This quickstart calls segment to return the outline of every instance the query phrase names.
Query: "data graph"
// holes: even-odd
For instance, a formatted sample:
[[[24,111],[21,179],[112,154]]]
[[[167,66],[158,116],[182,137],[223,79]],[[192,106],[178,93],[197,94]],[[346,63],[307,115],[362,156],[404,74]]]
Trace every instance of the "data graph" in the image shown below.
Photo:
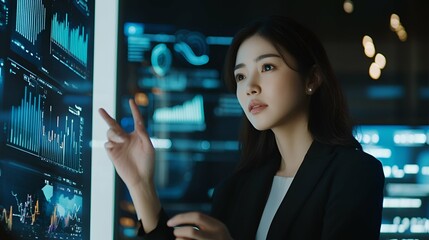
[[[53,116],[52,106],[49,106],[49,117],[46,121],[43,117],[42,121],[51,126],[49,127],[43,124],[42,128],[40,152],[40,156],[44,159],[75,171],[81,172],[80,159],[82,136],[82,122],[76,122],[75,119],[71,118],[67,115],[62,117],[58,116]],[[80,110],[68,107],[74,111],[69,112],[78,112]],[[83,120],[82,118],[78,118],[79,121]]]
[[[45,29],[46,21],[45,23],[46,15],[46,9],[43,4],[41,0],[17,0],[16,20],[16,24],[15,31],[18,33],[34,45],[36,42],[40,33]]]
[[[52,42],[60,46],[66,52],[70,55],[77,59],[81,64],[85,66],[87,65],[88,41],[88,34],[84,27],[78,26],[74,28],[70,26],[69,15],[65,14],[64,20],[60,20],[56,12],[53,16],[51,23],[51,38]]]
[[[12,196],[14,197],[16,201],[16,205],[17,213],[11,215],[19,217],[19,221],[22,223],[27,223],[31,225],[34,225],[37,216],[40,215],[39,206],[39,202],[40,201],[32,199],[34,198],[31,194],[27,194],[27,198],[22,202],[19,201],[18,195],[13,192],[11,192]],[[12,205],[11,207],[11,212],[12,210]]]
[[[154,113],[152,118],[153,120],[153,129],[156,131],[163,131],[167,130],[175,132],[203,131],[206,129],[204,109],[204,101],[202,95],[195,95],[190,100],[188,96],[179,96],[178,94],[177,98],[187,98],[187,100],[180,102],[175,105],[171,105],[171,102],[167,99],[160,98],[155,100]],[[168,106],[164,105],[168,104]]]
[[[91,180],[92,155],[91,140],[92,131],[94,43],[95,0],[0,0],[0,229],[0,240],[4,238],[3,232],[8,236],[18,239],[56,239],[81,240],[90,238]]]
[[[63,195],[61,195],[58,200],[51,214],[50,219],[50,223],[47,232],[49,233],[62,232],[67,229],[73,232],[77,233],[81,232],[81,226],[80,228],[81,220],[81,210],[82,198],[76,195],[72,198],[68,198]]]
[[[156,109],[153,116],[154,121],[158,123],[186,123],[203,124],[205,120],[204,116],[204,112],[203,97],[200,95],[196,95],[192,100],[186,101],[182,104],[171,107],[164,107]]]
[[[52,85],[18,65],[11,65],[10,74],[15,75],[15,81],[22,81],[24,85],[22,91],[22,95],[18,94],[19,90],[16,89],[17,94],[15,100],[11,99],[10,106],[9,124],[7,126],[7,144],[12,147],[39,157],[42,160],[62,167],[74,172],[83,172],[81,161],[84,124],[84,119],[81,115],[83,108],[77,105],[63,104],[56,99],[61,98],[62,93]]]
[[[52,106],[45,106],[42,102],[46,96],[42,95],[36,96],[25,87],[24,93],[24,97],[21,101],[19,106],[12,106],[10,121],[10,126],[8,138],[8,142],[12,145],[39,156],[44,160],[51,162],[72,170],[81,172],[80,160],[82,131],[81,121],[84,121],[77,115],[70,117],[69,115],[61,116],[55,114]],[[77,114],[82,110],[78,107],[70,107],[70,115]],[[47,107],[47,111],[42,108]]]
[[[20,106],[16,107],[12,106],[11,113],[11,121],[9,135],[9,143],[14,145],[19,146],[33,153],[38,153],[40,148],[40,139],[39,134],[41,131],[42,122],[41,99],[41,95],[33,97],[32,92],[28,92],[26,87],[24,91],[24,99],[21,100]]]
[[[19,234],[20,239],[61,239],[78,240],[87,239],[82,237],[85,222],[88,217],[83,211],[84,207],[83,202],[83,195],[87,194],[82,191],[80,184],[69,179],[41,171],[34,170],[27,165],[22,165],[9,161],[5,161],[0,158],[0,168],[4,171],[0,178],[7,180],[4,185],[0,185],[0,222],[1,226],[5,226],[5,230],[13,234]],[[25,181],[21,180],[25,177]]]
[[[10,194],[15,199],[15,204],[9,206],[9,212],[6,208],[2,209],[2,212],[0,216],[0,222],[4,224],[9,232],[13,230],[13,217],[17,218],[19,222],[23,224],[34,225],[38,216],[40,215],[39,204],[39,200],[34,199],[34,196],[29,193],[24,201],[20,200],[18,195],[12,191]],[[17,212],[14,212],[14,208],[15,210]]]

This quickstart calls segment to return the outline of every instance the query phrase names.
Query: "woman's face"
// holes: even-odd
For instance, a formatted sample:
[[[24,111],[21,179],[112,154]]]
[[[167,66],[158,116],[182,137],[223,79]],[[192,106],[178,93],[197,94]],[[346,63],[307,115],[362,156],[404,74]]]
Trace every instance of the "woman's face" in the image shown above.
[[[302,120],[302,116],[306,116],[308,101],[305,92],[305,83],[300,74],[288,66],[279,52],[269,41],[258,35],[253,35],[242,43],[238,50],[236,58],[234,74],[237,85],[236,95],[245,114],[254,127],[259,130],[265,130],[283,126],[293,122]],[[289,64],[295,65],[294,59],[286,53],[285,56]]]

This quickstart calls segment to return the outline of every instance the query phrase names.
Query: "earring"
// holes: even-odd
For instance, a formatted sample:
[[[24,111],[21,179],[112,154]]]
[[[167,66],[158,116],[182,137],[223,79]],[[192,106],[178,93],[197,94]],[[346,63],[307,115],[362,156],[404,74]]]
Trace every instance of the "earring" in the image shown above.
[[[313,89],[312,88],[308,88],[307,90],[307,94],[310,95],[312,94]]]

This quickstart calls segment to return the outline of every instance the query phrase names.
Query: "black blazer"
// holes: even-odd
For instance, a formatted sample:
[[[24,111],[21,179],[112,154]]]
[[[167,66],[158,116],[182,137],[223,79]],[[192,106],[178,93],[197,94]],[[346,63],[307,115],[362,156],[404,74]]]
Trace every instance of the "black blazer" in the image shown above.
[[[325,145],[315,140],[310,147],[296,175],[271,224],[267,238],[271,240],[283,239],[292,240],[354,240],[367,240],[378,239],[380,230],[382,209],[384,182],[384,176],[381,163],[376,159],[357,148]],[[212,216],[222,221],[228,228],[232,237],[236,240],[246,240],[255,239],[256,233],[270,190],[274,176],[279,168],[280,160],[267,160],[266,164],[257,168],[239,172],[226,179],[215,189],[212,208]],[[141,227],[140,232],[147,239],[174,239],[171,228],[166,227],[167,216],[162,211],[157,229],[148,234],[144,234]]]
[[[370,240],[379,238],[382,209],[384,181],[384,176],[381,163],[376,159],[358,148],[334,146],[327,145],[314,141],[310,147],[287,193],[275,215],[268,233],[267,239],[310,240],[358,239]],[[217,189],[214,198],[212,215],[225,223],[234,239],[254,239],[270,190],[274,176],[278,169],[279,162],[272,161],[262,167],[237,174],[228,179]]]

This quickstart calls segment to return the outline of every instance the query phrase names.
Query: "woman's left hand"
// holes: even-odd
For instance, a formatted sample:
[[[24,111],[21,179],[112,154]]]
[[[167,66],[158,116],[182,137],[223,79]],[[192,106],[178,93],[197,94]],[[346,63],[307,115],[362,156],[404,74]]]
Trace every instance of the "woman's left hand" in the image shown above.
[[[197,212],[191,212],[187,213],[179,214],[170,219],[166,224],[171,227],[175,227],[174,234],[176,237],[176,239],[216,240],[232,240],[228,230],[224,224],[218,220],[214,218],[204,214]]]

